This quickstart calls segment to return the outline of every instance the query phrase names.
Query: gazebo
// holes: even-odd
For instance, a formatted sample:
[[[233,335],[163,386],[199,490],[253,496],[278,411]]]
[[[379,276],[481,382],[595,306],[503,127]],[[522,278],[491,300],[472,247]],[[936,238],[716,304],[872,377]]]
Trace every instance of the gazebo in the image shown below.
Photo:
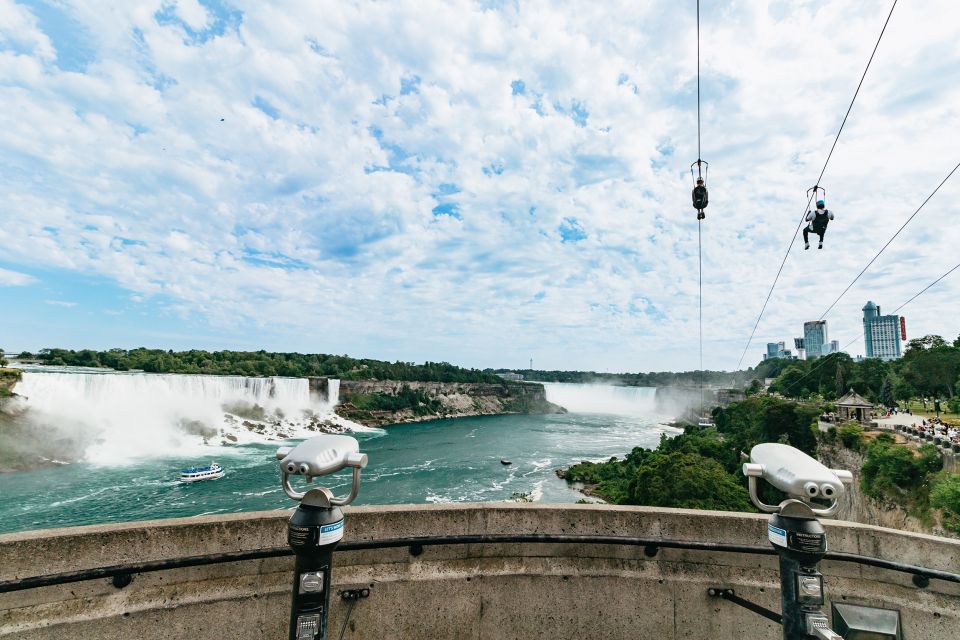
[[[837,409],[839,417],[843,420],[854,420],[866,424],[869,420],[869,415],[874,405],[858,394],[852,388],[846,394],[836,401]]]

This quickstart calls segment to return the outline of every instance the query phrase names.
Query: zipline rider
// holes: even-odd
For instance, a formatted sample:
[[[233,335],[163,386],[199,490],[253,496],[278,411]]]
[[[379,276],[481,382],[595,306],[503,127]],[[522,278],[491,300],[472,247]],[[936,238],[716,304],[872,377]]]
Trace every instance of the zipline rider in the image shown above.
[[[834,219],[834,213],[830,210],[826,210],[824,200],[818,200],[816,204],[816,211],[808,211],[804,219],[810,223],[803,229],[803,236],[805,244],[805,250],[810,248],[808,236],[811,231],[819,236],[819,244],[818,249],[822,249],[824,236],[826,230],[829,222]]]

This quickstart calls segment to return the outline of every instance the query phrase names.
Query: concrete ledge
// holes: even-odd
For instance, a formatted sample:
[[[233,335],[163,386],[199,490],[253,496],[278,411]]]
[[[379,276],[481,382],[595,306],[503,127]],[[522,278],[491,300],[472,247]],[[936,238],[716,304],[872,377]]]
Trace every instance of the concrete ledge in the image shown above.
[[[373,585],[371,598],[356,603],[344,638],[661,637],[717,638],[778,637],[779,630],[771,623],[732,604],[707,598],[708,585],[733,586],[742,596],[779,610],[779,582],[775,556],[665,549],[649,559],[641,547],[559,544],[473,544],[428,547],[416,558],[403,548],[336,553],[335,585]],[[120,590],[104,579],[0,595],[0,636],[15,638],[81,637],[192,638],[202,633],[237,638],[285,637],[292,559],[278,558],[139,574],[130,585]],[[416,536],[549,533],[644,537],[766,546],[766,516],[750,514],[596,505],[550,505],[507,503],[377,506],[347,508],[347,542]],[[0,580],[155,560],[284,546],[288,510],[39,531],[0,535]],[[908,637],[960,638],[960,586],[935,580],[923,591],[912,585],[909,575],[847,563],[824,562],[829,597],[902,610]],[[960,573],[960,541],[845,522],[826,522],[830,548]],[[331,635],[338,630],[346,607],[336,601],[332,608]]]

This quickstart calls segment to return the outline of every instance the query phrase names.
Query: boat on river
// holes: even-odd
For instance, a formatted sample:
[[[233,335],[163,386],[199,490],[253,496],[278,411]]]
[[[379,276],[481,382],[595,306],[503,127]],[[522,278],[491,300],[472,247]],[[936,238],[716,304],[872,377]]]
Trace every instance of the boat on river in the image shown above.
[[[181,470],[179,478],[181,482],[195,482],[205,480],[222,478],[225,473],[224,468],[213,460],[210,465],[186,468]]]

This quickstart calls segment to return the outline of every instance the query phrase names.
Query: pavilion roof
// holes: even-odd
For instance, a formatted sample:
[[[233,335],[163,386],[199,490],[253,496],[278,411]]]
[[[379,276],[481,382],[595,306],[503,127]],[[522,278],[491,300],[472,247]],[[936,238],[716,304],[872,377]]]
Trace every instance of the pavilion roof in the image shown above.
[[[856,407],[871,408],[875,405],[864,398],[851,389],[849,392],[835,402],[839,406]]]

